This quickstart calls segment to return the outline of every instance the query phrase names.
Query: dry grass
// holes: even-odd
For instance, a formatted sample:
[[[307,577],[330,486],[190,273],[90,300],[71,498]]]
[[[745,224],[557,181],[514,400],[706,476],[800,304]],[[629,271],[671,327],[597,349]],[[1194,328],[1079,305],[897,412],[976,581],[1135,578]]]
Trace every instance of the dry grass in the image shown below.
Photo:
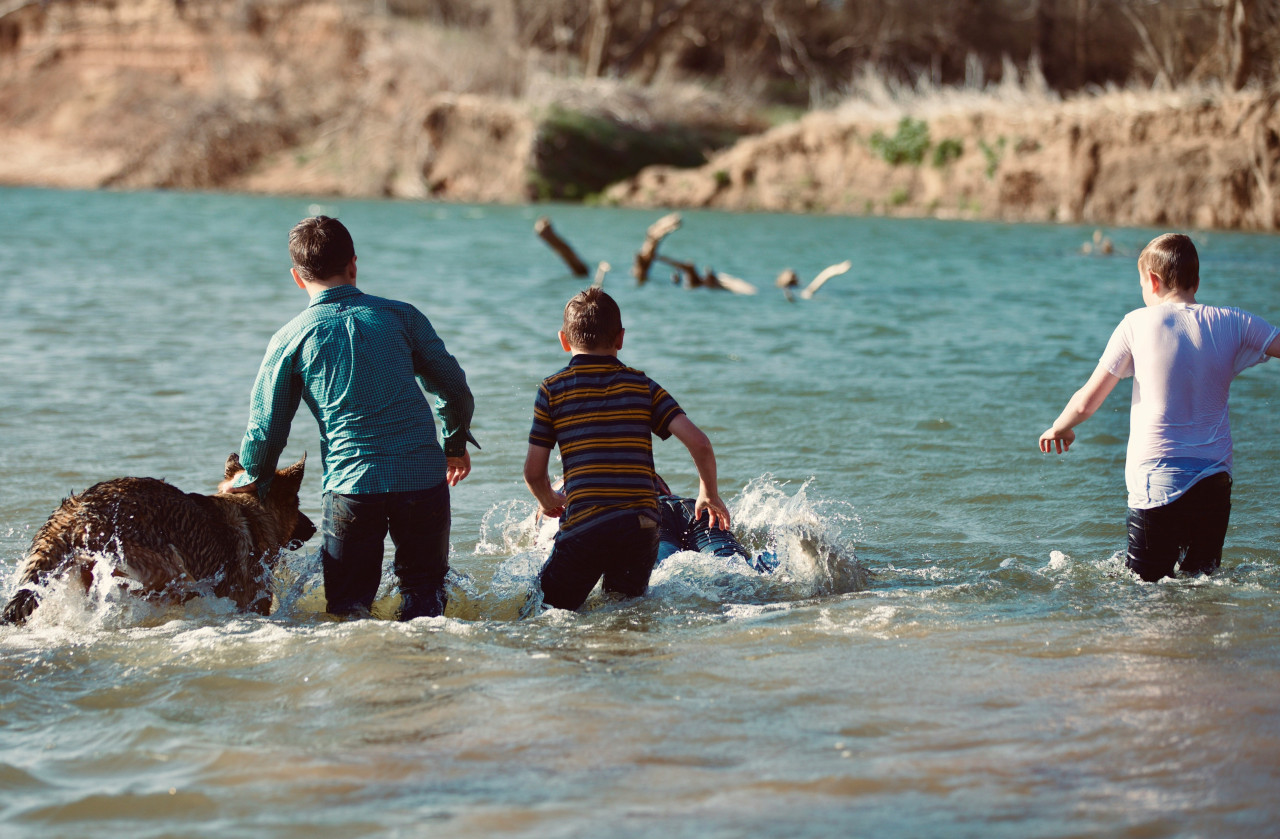
[[[982,77],[979,63],[973,61],[968,81],[962,86],[942,86],[934,84],[923,74],[914,84],[888,79],[868,67],[850,83],[846,98],[829,113],[841,120],[889,122],[905,116],[921,119],[970,114],[977,112],[996,114],[1024,113],[1054,108],[1068,113],[1104,111],[1124,115],[1177,108],[1208,101],[1215,102],[1229,98],[1255,96],[1257,91],[1228,92],[1217,82],[1186,84],[1173,89],[1132,83],[1123,87],[1114,85],[1089,89],[1065,98],[1050,88],[1034,61],[1024,72],[1007,61],[1000,80],[988,81]]]

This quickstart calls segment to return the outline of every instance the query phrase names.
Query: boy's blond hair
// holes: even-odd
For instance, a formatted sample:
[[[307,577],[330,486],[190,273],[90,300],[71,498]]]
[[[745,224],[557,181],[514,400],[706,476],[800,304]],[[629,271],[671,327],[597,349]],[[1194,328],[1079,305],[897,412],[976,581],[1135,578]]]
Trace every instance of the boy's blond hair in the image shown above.
[[[1138,259],[1138,266],[1144,277],[1149,270],[1159,275],[1164,286],[1169,289],[1195,292],[1199,287],[1199,263],[1197,251],[1189,236],[1182,234],[1168,233],[1153,239],[1143,250]]]

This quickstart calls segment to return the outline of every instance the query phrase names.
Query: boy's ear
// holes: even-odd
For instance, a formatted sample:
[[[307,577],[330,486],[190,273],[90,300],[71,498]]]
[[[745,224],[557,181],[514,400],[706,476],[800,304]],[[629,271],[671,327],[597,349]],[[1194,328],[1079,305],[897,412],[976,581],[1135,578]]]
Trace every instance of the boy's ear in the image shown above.
[[[625,329],[620,329],[616,338],[614,347],[615,351],[620,351],[623,346],[624,337],[625,333]]]
[[[570,343],[569,338],[565,332],[561,330],[558,333],[559,340],[562,347],[565,352],[572,352],[572,348]]]
[[[1146,281],[1147,287],[1151,290],[1153,294],[1158,294],[1164,284],[1161,276],[1156,272],[1148,269],[1146,272]]]

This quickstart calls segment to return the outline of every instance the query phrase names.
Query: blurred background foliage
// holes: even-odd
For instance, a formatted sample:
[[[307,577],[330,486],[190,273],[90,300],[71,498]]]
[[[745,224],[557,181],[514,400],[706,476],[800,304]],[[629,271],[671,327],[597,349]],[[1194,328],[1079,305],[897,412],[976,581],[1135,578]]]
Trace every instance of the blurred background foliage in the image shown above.
[[[1217,84],[1234,91],[1248,84],[1272,85],[1280,74],[1280,0],[722,0],[373,0],[373,12],[483,34],[490,43],[525,57],[536,53],[556,75],[622,79],[648,84],[661,80],[703,80],[757,101],[801,108],[822,107],[845,98],[867,74],[895,84],[944,86],[979,85],[998,81],[1011,70],[1042,76],[1047,87],[1064,95],[1092,87],[1134,84],[1170,88],[1191,84]]]

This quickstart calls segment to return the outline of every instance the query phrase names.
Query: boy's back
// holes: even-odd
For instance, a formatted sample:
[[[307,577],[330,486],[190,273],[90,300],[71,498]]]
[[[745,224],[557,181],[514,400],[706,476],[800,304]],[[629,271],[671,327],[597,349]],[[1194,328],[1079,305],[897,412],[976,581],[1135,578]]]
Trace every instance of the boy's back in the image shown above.
[[[718,495],[715,456],[710,442],[667,392],[641,372],[625,366],[617,358],[625,335],[616,301],[596,287],[576,295],[566,306],[560,345],[574,355],[569,366],[543,381],[537,396],[523,478],[544,515],[563,519],[552,551],[539,577],[544,605],[576,610],[602,577],[605,591],[631,597],[644,594],[658,553],[658,481],[652,457],[652,435],[676,437],[690,452],[701,481],[695,515],[707,513],[709,526],[728,528],[730,515]],[[552,449],[559,445],[563,464],[565,491],[554,490],[547,472]]]
[[[616,357],[584,354],[575,355],[569,366],[542,381],[535,404],[534,419],[529,442],[549,449],[560,445],[567,501],[561,528],[566,531],[602,513],[635,508],[658,520],[656,473],[653,460],[651,434],[665,440],[671,435],[670,422],[684,412],[670,395],[642,372],[623,365]]]
[[[1265,351],[1275,333],[1263,319],[1240,310],[1192,303],[1168,302],[1130,312],[1115,330],[1100,361],[1116,378],[1134,377],[1126,473],[1130,507],[1141,508],[1167,504],[1202,477],[1219,472],[1231,472],[1232,448],[1228,408],[1229,385],[1239,372],[1268,358]]]

